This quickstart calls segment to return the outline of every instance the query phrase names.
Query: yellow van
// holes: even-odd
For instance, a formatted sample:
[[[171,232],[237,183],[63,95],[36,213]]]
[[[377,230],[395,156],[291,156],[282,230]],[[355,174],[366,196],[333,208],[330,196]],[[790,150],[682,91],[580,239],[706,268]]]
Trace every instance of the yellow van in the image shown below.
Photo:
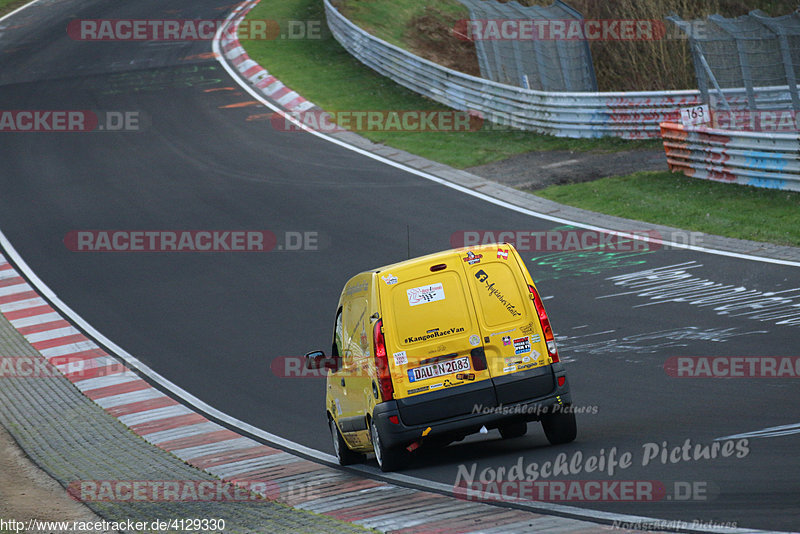
[[[517,251],[509,244],[496,244],[441,252],[358,274],[349,280],[341,293],[336,315],[331,356],[316,350],[305,355],[307,369],[328,369],[326,408],[335,451],[342,466],[361,461],[366,453],[373,452],[382,471],[391,471],[403,466],[406,454],[425,443],[448,443],[496,427],[504,438],[524,436],[528,421],[540,420],[550,444],[568,443],[576,438],[576,425],[564,365],[560,363],[552,328],[534,283]]]

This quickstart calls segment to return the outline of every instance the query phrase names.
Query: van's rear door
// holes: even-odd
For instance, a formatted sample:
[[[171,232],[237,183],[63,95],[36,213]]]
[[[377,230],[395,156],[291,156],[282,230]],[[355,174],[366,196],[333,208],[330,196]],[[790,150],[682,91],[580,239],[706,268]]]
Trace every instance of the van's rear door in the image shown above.
[[[399,271],[379,273],[381,307],[384,314],[384,330],[390,367],[392,371],[395,397],[401,416],[406,424],[415,425],[481,411],[497,405],[495,390],[482,356],[482,338],[462,267],[457,256],[451,254],[403,267]]]
[[[507,404],[547,395],[556,387],[541,326],[532,301],[519,256],[510,246],[501,246],[483,247],[472,252],[473,256],[480,256],[480,261],[465,262],[471,293],[475,306],[479,327],[483,334],[483,345],[490,372],[493,378],[499,403]]]

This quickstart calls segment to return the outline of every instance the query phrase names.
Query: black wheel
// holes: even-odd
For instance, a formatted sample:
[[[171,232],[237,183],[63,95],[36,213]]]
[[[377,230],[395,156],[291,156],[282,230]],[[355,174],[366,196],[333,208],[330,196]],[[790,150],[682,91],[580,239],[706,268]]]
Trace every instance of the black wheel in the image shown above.
[[[577,428],[575,414],[571,413],[549,413],[542,416],[541,422],[546,436],[549,442],[554,445],[572,442],[576,438],[577,432]]]
[[[525,435],[527,431],[527,424],[524,422],[513,423],[504,425],[499,427],[499,431],[503,439],[508,439],[517,438]]]
[[[394,471],[401,467],[405,458],[404,451],[398,448],[388,449],[383,446],[378,429],[374,422],[370,420],[370,433],[374,451],[378,465],[383,472],[389,472]]]
[[[337,457],[339,464],[343,466],[349,465],[363,461],[365,455],[350,450],[344,441],[339,431],[335,422],[332,418],[329,418],[329,425],[333,443],[335,454]]]

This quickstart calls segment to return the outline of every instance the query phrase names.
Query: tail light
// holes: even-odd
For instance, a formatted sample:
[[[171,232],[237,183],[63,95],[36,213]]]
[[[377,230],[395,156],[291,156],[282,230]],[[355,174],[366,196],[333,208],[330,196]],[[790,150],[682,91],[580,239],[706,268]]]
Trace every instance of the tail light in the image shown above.
[[[373,330],[374,340],[374,358],[378,377],[379,387],[383,401],[387,401],[393,399],[393,388],[386,347],[384,334],[382,329],[383,323],[381,319],[376,322]]]
[[[536,290],[532,285],[528,285],[529,290],[534,300],[534,303],[544,335],[547,348],[549,354],[554,364],[560,361],[558,354],[553,332],[546,312],[540,296]]]

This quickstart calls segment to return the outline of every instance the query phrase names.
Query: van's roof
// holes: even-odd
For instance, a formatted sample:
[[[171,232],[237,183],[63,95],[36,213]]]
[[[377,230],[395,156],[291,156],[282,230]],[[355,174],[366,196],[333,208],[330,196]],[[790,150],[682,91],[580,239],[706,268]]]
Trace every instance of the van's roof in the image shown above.
[[[459,256],[465,254],[469,251],[480,251],[490,249],[495,249],[499,246],[508,247],[512,247],[512,245],[505,243],[490,243],[487,244],[451,249],[406,260],[368,271],[367,272],[377,273],[389,270],[398,270],[420,263],[425,263],[448,259],[454,255]]]

